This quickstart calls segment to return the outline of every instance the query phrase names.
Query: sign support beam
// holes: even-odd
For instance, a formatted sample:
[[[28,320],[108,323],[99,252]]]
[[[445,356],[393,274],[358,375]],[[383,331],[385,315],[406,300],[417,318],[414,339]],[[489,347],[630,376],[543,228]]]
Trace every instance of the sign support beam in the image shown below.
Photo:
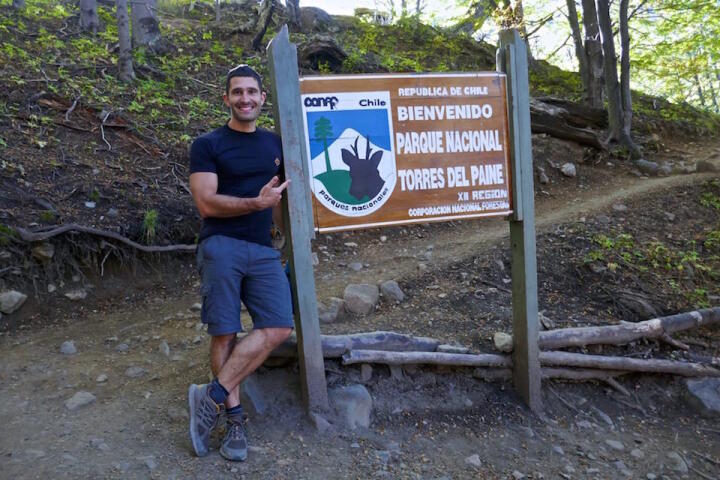
[[[537,279],[534,206],[533,167],[532,159],[527,47],[516,29],[501,30],[497,60],[497,69],[507,74],[507,98],[510,142],[512,155],[513,213],[509,216],[510,224],[513,321],[513,381],[515,388],[533,412],[538,413],[542,411],[541,381],[538,340],[539,336],[538,316]]]
[[[268,55],[276,124],[276,130],[281,134],[286,178],[291,181],[283,198],[284,235],[289,243],[289,259],[291,267],[291,279],[298,344],[298,353],[303,399],[309,412],[323,411],[329,408],[318,315],[316,293],[312,261],[310,240],[314,237],[310,187],[305,149],[305,143],[300,96],[296,45],[289,42],[289,34],[286,24],[268,46]]]

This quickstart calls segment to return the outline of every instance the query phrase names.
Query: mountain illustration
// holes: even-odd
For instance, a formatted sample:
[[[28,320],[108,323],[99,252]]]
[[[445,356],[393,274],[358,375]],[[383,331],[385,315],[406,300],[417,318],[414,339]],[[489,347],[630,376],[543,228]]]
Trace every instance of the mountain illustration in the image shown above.
[[[322,183],[328,193],[338,201],[352,205],[363,204],[371,199],[366,195],[358,199],[350,193],[352,181],[348,165],[343,161],[342,150],[352,151],[356,146],[360,159],[367,159],[367,151],[368,141],[366,137],[352,128],[346,128],[341,135],[330,144],[325,151],[311,159],[311,170],[313,178]],[[380,152],[386,157],[390,156],[391,152],[376,145],[370,140],[369,144],[371,155]],[[379,173],[384,179],[389,174],[394,175],[394,162],[387,162],[393,165],[388,173],[387,168],[378,168]]]

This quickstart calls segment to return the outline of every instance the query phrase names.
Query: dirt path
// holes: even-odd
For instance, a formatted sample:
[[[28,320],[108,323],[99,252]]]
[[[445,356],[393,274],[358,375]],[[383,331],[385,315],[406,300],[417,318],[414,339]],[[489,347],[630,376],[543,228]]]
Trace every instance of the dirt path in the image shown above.
[[[382,367],[374,367],[372,379],[363,382],[374,400],[371,428],[351,431],[333,427],[321,434],[304,416],[299,400],[296,365],[265,369],[255,378],[267,408],[264,413],[250,412],[251,459],[241,465],[223,461],[215,451],[201,460],[191,455],[187,436],[186,389],[189,381],[202,382],[209,376],[206,362],[208,339],[191,305],[198,300],[192,291],[158,286],[144,295],[107,302],[88,302],[40,320],[48,326],[25,329],[0,336],[0,460],[0,478],[268,478],[394,478],[429,479],[482,478],[686,478],[720,478],[720,418],[701,419],[685,404],[683,380],[666,377],[630,377],[622,382],[632,392],[629,398],[604,385],[544,383],[545,415],[541,418],[528,413],[507,385],[482,383],[466,372],[408,368],[399,379]],[[492,246],[507,235],[507,226],[502,220],[399,228],[320,238],[316,244],[321,261],[316,273],[320,298],[341,294],[346,283],[417,275],[419,262],[434,270]],[[583,167],[576,185],[587,185],[570,196],[571,187],[560,185],[538,199],[538,231],[548,231],[621,202],[629,207],[649,208],[643,200],[655,191],[697,185],[713,176],[705,174],[646,179],[610,175],[607,168]],[[359,368],[345,368],[328,361],[327,372],[330,387],[361,382]],[[94,397],[88,405],[71,410],[65,403],[79,392],[89,392]],[[190,286],[194,283],[194,269],[189,265],[174,273]],[[60,354],[61,343],[72,339],[78,353]],[[369,265],[357,273],[345,265],[356,260]],[[421,257],[433,245],[431,258]]]

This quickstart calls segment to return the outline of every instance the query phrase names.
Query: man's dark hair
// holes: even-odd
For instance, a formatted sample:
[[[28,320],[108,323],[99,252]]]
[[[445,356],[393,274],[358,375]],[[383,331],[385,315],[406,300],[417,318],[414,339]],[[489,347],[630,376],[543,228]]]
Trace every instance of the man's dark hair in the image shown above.
[[[250,77],[255,78],[258,84],[260,92],[263,92],[262,78],[253,68],[246,64],[241,64],[229,70],[227,74],[226,79],[225,88],[226,94],[229,94],[229,90],[231,78],[236,77]]]

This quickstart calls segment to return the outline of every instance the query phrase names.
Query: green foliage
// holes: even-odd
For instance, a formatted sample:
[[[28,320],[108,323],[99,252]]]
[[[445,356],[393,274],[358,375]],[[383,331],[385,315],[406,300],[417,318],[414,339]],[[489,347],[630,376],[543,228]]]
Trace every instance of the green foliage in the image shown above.
[[[40,222],[45,223],[50,223],[54,221],[55,219],[55,213],[49,210],[44,210],[40,212],[39,217]]]
[[[6,246],[10,244],[13,238],[17,237],[17,233],[10,227],[1,223],[0,224],[0,246]]]
[[[151,209],[146,211],[143,220],[142,229],[144,238],[147,244],[152,244],[156,236],[157,228],[158,217],[158,213],[156,209]]]

